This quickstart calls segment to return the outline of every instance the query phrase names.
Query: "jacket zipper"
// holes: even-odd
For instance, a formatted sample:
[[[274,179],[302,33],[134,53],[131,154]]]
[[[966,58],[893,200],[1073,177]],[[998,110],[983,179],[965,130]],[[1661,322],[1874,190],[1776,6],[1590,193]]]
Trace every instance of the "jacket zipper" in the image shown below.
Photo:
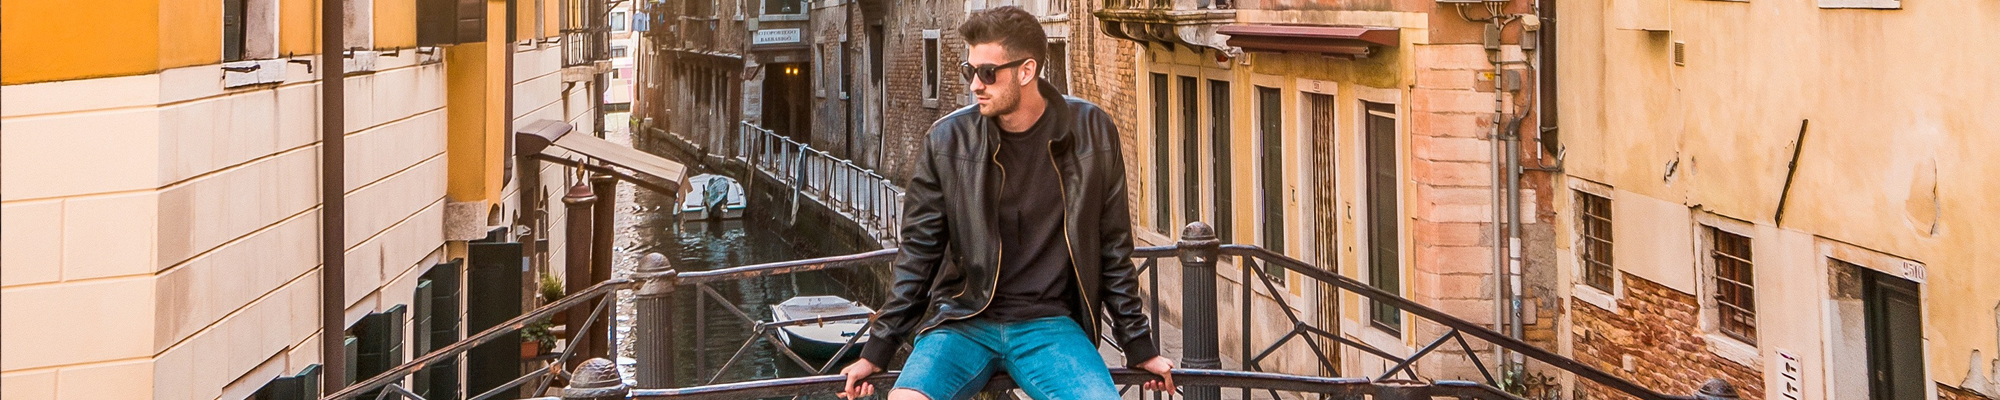
[[[1090,325],[1085,331],[1093,336],[1098,325],[1094,311],[1095,305],[1091,302],[1088,289],[1084,287],[1083,281],[1078,270],[1073,245],[1068,234],[1067,212],[1069,203],[1067,197],[1067,186],[1055,154],[1054,142],[1052,139],[1049,143],[1049,156],[1052,166],[1057,173],[1059,189],[1063,199],[1061,219],[1061,228],[1069,258],[1072,264],[1071,271],[1076,279],[1078,295],[1082,297],[1083,312]],[[1094,341],[1096,337],[1090,337]]]
[[[989,293],[997,293],[997,282],[1004,257],[1004,242],[999,242],[996,237],[996,247],[995,262],[993,267],[994,275],[991,282]],[[1004,186],[1006,171],[1003,165],[997,162],[997,155],[1000,148],[1005,143],[997,143],[989,159],[992,164],[1000,169],[1002,177],[1001,181],[1004,191]],[[972,313],[961,317],[946,317],[946,321],[962,320],[977,316],[990,306],[993,301],[993,294],[989,294],[988,302]],[[916,336],[920,336],[932,329],[936,329],[940,324],[921,329]],[[990,220],[997,222],[997,210],[988,210],[991,215]],[[958,295],[953,297],[962,297],[966,290],[962,288]]]

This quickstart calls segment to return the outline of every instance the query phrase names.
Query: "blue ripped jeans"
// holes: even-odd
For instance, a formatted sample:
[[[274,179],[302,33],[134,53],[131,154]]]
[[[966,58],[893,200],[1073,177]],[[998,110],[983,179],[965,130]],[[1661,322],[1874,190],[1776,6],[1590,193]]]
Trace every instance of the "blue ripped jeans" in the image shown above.
[[[895,386],[915,390],[934,400],[964,400],[976,394],[996,371],[1006,371],[1025,393],[1035,399],[1054,400],[1079,400],[1116,399],[1120,397],[1109,374],[1108,368],[1082,329],[1071,318],[1058,316],[1004,323],[973,319],[947,323],[919,336]]]

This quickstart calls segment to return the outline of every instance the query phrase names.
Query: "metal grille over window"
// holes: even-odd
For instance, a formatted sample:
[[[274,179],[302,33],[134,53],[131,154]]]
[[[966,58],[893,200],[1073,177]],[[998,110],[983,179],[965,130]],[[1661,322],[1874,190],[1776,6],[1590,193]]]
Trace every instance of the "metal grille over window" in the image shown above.
[[[1608,198],[1580,192],[1577,195],[1579,215],[1579,233],[1581,237],[1580,250],[1583,267],[1584,282],[1588,285],[1611,294],[1614,288],[1611,222]]]
[[[1715,267],[1715,297],[1717,301],[1719,327],[1721,332],[1749,344],[1756,344],[1753,266],[1751,262],[1750,238],[1710,228],[1714,240],[1712,254]]]

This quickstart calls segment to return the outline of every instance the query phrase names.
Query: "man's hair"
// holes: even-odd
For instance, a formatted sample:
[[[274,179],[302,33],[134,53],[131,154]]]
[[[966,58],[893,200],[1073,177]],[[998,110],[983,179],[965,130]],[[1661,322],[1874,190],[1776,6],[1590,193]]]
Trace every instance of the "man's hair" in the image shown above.
[[[972,12],[958,29],[958,33],[963,37],[968,47],[981,44],[998,43],[1012,55],[1032,57],[1036,60],[1039,68],[1047,63],[1047,38],[1038,20],[1031,14],[1017,6],[1005,6]]]

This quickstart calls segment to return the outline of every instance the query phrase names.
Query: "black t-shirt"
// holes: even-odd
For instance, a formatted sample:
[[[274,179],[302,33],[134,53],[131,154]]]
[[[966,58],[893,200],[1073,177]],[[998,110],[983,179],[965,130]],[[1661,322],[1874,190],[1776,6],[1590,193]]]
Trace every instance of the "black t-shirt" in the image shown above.
[[[1064,211],[1061,184],[1049,147],[1056,129],[1045,115],[1025,132],[1003,132],[996,158],[1001,167],[1001,184],[997,205],[1001,248],[999,279],[992,303],[983,315],[993,321],[1008,322],[1055,316],[1070,316],[1075,302],[1075,279],[1068,246],[1061,227]]]

